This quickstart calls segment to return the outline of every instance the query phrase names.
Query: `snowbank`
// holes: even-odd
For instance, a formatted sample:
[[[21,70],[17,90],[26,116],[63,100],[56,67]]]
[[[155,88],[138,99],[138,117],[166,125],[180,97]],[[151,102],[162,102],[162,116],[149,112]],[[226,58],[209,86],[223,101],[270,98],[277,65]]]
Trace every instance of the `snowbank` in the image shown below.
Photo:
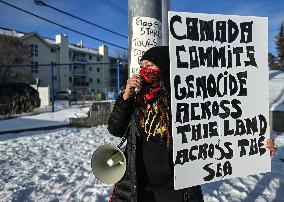
[[[284,72],[275,70],[271,70],[269,74],[269,88],[270,106],[270,110],[275,111],[284,111]]]

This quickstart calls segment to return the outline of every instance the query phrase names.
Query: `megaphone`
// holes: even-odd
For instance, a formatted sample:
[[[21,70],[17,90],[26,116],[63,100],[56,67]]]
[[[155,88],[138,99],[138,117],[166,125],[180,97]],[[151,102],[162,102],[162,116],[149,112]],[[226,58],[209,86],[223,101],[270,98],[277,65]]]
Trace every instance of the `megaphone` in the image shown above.
[[[97,179],[106,184],[113,184],[119,181],[123,176],[126,170],[126,160],[125,156],[121,150],[118,147],[111,144],[104,144],[106,145],[102,145],[96,149],[92,156],[91,161],[91,167],[93,172]]]

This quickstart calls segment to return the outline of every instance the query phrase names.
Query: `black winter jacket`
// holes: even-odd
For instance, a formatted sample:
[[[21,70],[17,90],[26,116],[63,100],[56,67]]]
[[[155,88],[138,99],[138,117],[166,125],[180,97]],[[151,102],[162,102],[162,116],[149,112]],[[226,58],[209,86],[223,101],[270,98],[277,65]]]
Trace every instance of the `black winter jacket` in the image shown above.
[[[111,134],[118,137],[122,137],[126,132],[127,138],[127,142],[125,150],[126,159],[127,159],[126,171],[123,177],[120,181],[116,183],[111,197],[113,202],[140,202],[137,198],[137,187],[136,150],[137,146],[136,141],[137,131],[135,122],[134,111],[133,107],[134,101],[133,99],[124,100],[120,94],[116,101],[108,122],[108,129]],[[200,185],[195,187],[190,187],[183,190],[184,194],[184,202],[203,202],[203,197]]]

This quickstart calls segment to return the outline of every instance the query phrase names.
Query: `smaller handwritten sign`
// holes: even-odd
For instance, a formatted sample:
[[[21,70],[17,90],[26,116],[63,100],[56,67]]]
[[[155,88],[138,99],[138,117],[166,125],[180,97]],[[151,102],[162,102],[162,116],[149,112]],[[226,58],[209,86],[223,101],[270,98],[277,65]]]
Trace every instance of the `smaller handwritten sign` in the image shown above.
[[[160,46],[162,42],[162,26],[160,21],[156,19],[148,17],[133,17],[132,23],[132,27],[133,33],[132,40],[130,70],[130,77],[134,74],[138,73],[140,68],[139,67],[139,63],[141,58],[146,51],[150,48],[156,46]]]

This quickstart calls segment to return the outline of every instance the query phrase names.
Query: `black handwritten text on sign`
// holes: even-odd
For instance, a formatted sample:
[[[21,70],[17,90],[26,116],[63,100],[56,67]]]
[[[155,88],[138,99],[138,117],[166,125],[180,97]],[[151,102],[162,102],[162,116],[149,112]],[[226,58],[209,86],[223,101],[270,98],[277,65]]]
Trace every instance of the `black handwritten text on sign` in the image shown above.
[[[134,74],[139,73],[140,68],[139,64],[142,57],[146,51],[152,47],[161,45],[162,41],[162,26],[160,21],[154,18],[137,16],[138,17],[133,17],[132,22],[132,32],[133,30],[132,37],[131,55],[130,68],[130,77]]]
[[[173,149],[173,158],[175,170],[175,189],[178,189],[225,179],[270,171],[269,156],[264,146],[264,141],[269,135],[268,116],[269,112],[268,91],[267,30],[267,18],[257,17],[204,14],[169,12],[171,79],[172,131],[174,144]]]

